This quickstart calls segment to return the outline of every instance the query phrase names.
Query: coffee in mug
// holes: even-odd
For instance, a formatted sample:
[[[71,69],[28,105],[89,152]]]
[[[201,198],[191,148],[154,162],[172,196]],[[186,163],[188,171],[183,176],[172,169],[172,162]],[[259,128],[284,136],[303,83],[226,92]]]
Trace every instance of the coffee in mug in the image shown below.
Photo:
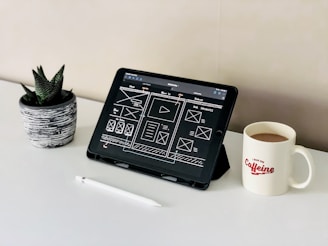
[[[296,132],[290,127],[284,124],[275,122],[256,122],[245,127],[243,134],[243,151],[242,178],[243,186],[248,190],[258,194],[269,195],[279,195],[288,191],[289,187],[300,188],[304,188],[308,186],[312,180],[314,165],[312,156],[307,149],[299,145],[295,145],[296,139]],[[308,178],[303,182],[297,184],[291,176],[291,169],[293,155],[297,153],[303,155],[307,162],[308,168]]]
[[[251,137],[258,140],[268,142],[279,142],[287,140],[289,140],[285,137],[277,134],[267,133],[260,133],[258,134],[252,135]]]

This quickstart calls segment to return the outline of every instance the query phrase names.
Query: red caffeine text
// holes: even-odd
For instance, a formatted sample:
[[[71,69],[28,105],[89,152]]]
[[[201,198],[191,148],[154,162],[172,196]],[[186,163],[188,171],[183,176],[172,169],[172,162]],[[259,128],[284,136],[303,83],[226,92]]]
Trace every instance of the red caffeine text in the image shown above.
[[[251,171],[251,174],[256,175],[269,174],[274,173],[274,168],[272,167],[268,167],[263,164],[263,162],[264,161],[261,161],[253,159],[253,161],[249,161],[248,157],[247,159],[246,157],[244,164],[249,167]],[[262,162],[261,164],[258,164],[258,162]]]

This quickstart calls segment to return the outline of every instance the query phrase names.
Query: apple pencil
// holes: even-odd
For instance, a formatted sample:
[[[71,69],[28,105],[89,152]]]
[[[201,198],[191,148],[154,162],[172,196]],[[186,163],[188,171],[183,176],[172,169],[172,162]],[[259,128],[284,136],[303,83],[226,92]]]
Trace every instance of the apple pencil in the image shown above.
[[[84,184],[86,184],[103,189],[107,190],[116,194],[121,195],[128,198],[141,202],[148,205],[153,206],[161,207],[162,205],[151,199],[123,190],[106,184],[84,177],[78,176],[76,176],[75,179],[80,182]]]

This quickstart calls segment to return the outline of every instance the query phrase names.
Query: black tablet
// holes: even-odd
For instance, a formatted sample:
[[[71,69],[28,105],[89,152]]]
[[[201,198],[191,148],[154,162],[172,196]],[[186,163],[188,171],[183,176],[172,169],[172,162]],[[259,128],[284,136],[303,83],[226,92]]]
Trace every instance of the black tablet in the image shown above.
[[[214,176],[221,176],[230,166],[226,163],[223,141],[237,96],[237,89],[232,86],[206,82],[160,74],[121,68],[117,72],[87,150],[87,157],[151,175],[182,184],[201,189],[206,189]]]

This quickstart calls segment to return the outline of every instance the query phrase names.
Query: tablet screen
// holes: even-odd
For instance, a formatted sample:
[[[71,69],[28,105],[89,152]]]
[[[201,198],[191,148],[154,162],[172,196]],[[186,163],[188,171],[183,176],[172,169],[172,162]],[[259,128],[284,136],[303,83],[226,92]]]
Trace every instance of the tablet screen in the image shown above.
[[[114,163],[131,166],[170,179],[180,179],[205,184],[209,183],[218,156],[218,152],[223,140],[237,94],[236,88],[228,86],[145,72],[128,69],[120,69],[116,75],[88,149],[89,154]]]

